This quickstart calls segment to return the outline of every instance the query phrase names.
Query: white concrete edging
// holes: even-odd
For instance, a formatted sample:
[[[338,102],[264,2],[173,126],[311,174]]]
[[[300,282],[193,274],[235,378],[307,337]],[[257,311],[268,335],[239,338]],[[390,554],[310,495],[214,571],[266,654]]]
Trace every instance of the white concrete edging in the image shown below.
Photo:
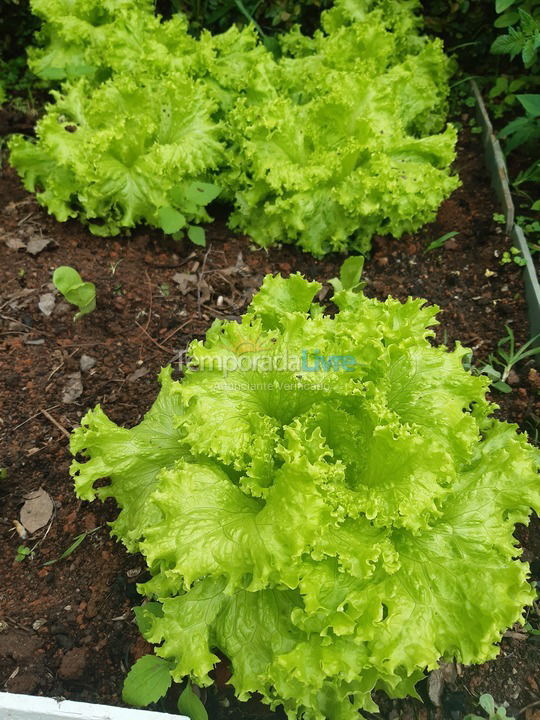
[[[138,709],[129,709],[105,705],[84,703],[36,696],[7,693],[0,693],[0,720],[190,720],[184,716]]]

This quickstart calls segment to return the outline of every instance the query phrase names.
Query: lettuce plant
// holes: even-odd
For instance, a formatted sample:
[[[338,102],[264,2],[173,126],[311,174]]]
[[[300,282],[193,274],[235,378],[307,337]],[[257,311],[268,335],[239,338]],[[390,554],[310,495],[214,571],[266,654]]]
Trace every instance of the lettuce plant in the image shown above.
[[[450,171],[457,133],[444,122],[451,64],[439,41],[420,36],[416,2],[338,0],[334,8],[323,13],[322,29],[308,38],[297,27],[280,39],[280,60],[264,47],[252,26],[215,35],[204,31],[197,40],[188,34],[188,20],[179,13],[164,22],[154,15],[151,0],[32,0],[33,9],[44,21],[37,47],[30,54],[30,66],[41,78],[64,81],[36,129],[37,141],[16,137],[11,140],[11,161],[38,199],[60,220],[78,216],[96,234],[113,234],[142,222],[176,232],[208,218],[202,205],[194,207],[185,194],[186,183],[201,182],[215,184],[232,207],[229,226],[247,233],[260,245],[291,241],[318,256],[333,250],[367,250],[374,233],[402,235],[433,219],[440,204],[460,183]]]
[[[221,159],[222,149],[215,122],[211,118],[215,104],[205,91],[188,78],[172,75],[156,84],[143,85],[125,74],[94,88],[88,80],[80,79],[67,87],[64,94],[54,93],[56,101],[36,126],[39,143],[31,143],[16,135],[11,142],[11,160],[19,169],[29,190],[37,192],[38,198],[60,222],[70,217],[81,217],[96,235],[111,235],[142,222],[161,227],[168,232],[177,232],[189,223],[210,220],[205,208],[207,201],[200,203],[197,185]],[[152,110],[142,117],[141,108]]]
[[[242,98],[229,116],[234,151],[230,155],[235,206],[230,222],[265,247],[277,242],[294,242],[315,255],[352,248],[361,252],[368,250],[374,233],[398,236],[413,231],[434,218],[442,201],[458,186],[459,180],[447,171],[453,161],[456,133],[453,127],[444,128],[445,101],[451,67],[439,42],[420,36],[410,27],[415,19],[409,5],[401,23],[391,19],[395,3],[387,3],[387,15],[383,9],[359,11],[366,3],[342,3],[323,14],[322,29],[313,39],[292,32],[282,40],[285,55],[277,66],[275,100]]]
[[[241,322],[215,321],[203,342],[194,341],[189,348],[190,362],[181,381],[173,380],[170,367],[160,373],[161,391],[142,423],[131,429],[118,427],[97,407],[86,414],[71,440],[76,491],[81,500],[113,497],[121,510],[111,529],[130,551],[141,551],[152,576],[139,590],[154,601],[137,610],[139,624],[176,681],[188,676],[198,685],[208,685],[219,652],[231,661],[233,686],[240,700],[258,692],[272,708],[282,705],[289,718],[355,720],[358,710],[377,710],[371,694],[376,688],[395,698],[415,693],[415,684],[442,659],[474,664],[496,657],[503,630],[522,619],[523,607],[535,598],[513,534],[516,523],[526,523],[531,509],[540,509],[536,451],[514,426],[491,417],[494,406],[485,400],[488,378],[472,376],[462,368],[465,349],[458,344],[452,352],[431,342],[437,309],[417,299],[376,301],[365,296],[357,282],[343,275],[333,300],[340,310],[331,317],[312,299],[321,286],[298,275],[267,277]]]

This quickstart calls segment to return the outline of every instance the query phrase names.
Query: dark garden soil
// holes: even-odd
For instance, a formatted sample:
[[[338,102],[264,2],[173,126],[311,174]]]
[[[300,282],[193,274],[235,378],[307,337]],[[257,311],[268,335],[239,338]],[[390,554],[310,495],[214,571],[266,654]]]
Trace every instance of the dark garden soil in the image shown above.
[[[139,603],[135,584],[143,578],[143,562],[112,541],[104,524],[115,516],[114,506],[78,502],[69,477],[68,435],[86,409],[99,402],[115,421],[130,426],[138,421],[156,396],[158,368],[176,359],[192,339],[201,337],[215,317],[239,317],[266,272],[300,272],[324,282],[337,274],[342,258],[334,255],[320,261],[289,247],[261,250],[244,238],[232,236],[220,220],[208,228],[208,248],[168,244],[157,231],[140,230],[129,239],[98,239],[74,222],[58,224],[22,188],[15,174],[7,168],[0,182],[0,466],[8,471],[0,481],[0,689],[120,705],[121,682],[132,661],[151,649],[139,638],[130,607]],[[474,350],[475,361],[488,358],[510,323],[520,345],[528,337],[520,267],[498,263],[509,242],[491,216],[498,210],[486,178],[476,135],[461,140],[458,167],[464,185],[441,207],[437,221],[417,234],[398,241],[378,238],[365,271],[368,294],[379,298],[421,296],[442,307],[437,340],[451,346],[458,339]],[[440,695],[438,708],[429,698],[426,681],[419,686],[426,703],[380,699],[382,718],[461,718],[476,707],[479,694],[488,692],[524,720],[540,719],[540,637],[515,628],[502,639],[500,658],[476,668],[447,667],[443,684],[430,683],[432,699]],[[534,437],[538,430],[540,373],[524,362],[510,376],[512,392],[496,395],[500,417],[517,423]],[[41,296],[52,292],[51,271],[63,263],[76,267],[84,278],[96,283],[98,303],[96,311],[73,324],[73,310],[58,298],[48,317],[38,307]],[[220,667],[206,700],[211,720],[281,717],[254,701],[238,705],[226,683],[226,668]],[[55,510],[49,525],[23,541],[15,525],[25,495],[42,487],[54,500]],[[540,580],[540,527],[533,523],[531,530],[517,530],[536,580]],[[80,533],[98,528],[70,557],[44,568],[43,563],[59,557]],[[427,242],[453,230],[460,233],[443,248],[424,253]],[[34,557],[14,562],[20,544],[35,548]],[[532,609],[528,618],[535,628],[539,619]],[[48,242],[40,252],[30,254],[43,240]]]

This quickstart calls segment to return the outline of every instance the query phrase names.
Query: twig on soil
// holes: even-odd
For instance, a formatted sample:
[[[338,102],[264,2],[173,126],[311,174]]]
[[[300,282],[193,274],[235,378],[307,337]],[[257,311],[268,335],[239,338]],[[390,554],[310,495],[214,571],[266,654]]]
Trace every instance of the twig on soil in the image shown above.
[[[36,287],[31,289],[26,289],[16,292],[0,306],[0,310],[11,303],[18,299],[25,297],[37,291]]]
[[[50,337],[53,337],[52,333],[46,331],[42,329],[33,328],[29,325],[15,318],[9,317],[11,316],[6,316],[2,314],[0,318],[4,319],[4,320],[16,323],[28,329],[29,332],[26,334],[32,333],[36,333]]]
[[[210,252],[212,247],[211,243],[210,243],[204,257],[201,269],[198,275],[197,292],[198,316],[201,317],[201,285],[206,264],[208,256]]]
[[[45,449],[49,448],[50,440],[43,445],[43,446],[36,448],[34,447],[27,451],[27,457],[29,457],[33,456],[37,454]]]
[[[236,315],[234,315],[229,312],[222,312],[213,307],[212,307],[204,303],[200,305],[206,312],[214,317],[225,318],[231,319],[233,317],[239,317]]]
[[[136,324],[140,329],[148,338],[151,342],[155,344],[159,349],[166,353],[171,355],[174,354],[174,351],[162,345],[151,336],[146,329],[146,328],[142,326],[139,322],[135,320]]]
[[[49,382],[55,373],[62,368],[66,360],[62,359],[61,363],[51,371],[51,372],[47,379],[47,382]],[[79,349],[79,347],[78,347],[67,357],[68,361]]]
[[[189,256],[178,263],[174,264],[157,264],[151,263],[145,260],[145,264],[151,267],[161,269],[174,269],[180,267],[184,265],[196,256],[196,252],[192,252]]]
[[[39,410],[39,411],[15,427],[13,431],[19,430],[18,429],[37,417],[44,412],[42,411],[44,410]],[[50,407],[46,409],[47,412],[57,408],[61,406],[58,403],[57,405]]]
[[[163,340],[163,342],[166,342],[174,336],[178,332],[188,325],[191,321],[191,318],[190,318],[182,324],[169,333]]]
[[[6,621],[7,621],[19,629],[23,630],[27,632],[33,632],[32,628],[27,626],[23,625],[15,620],[11,617],[7,616],[4,616]]]
[[[230,286],[233,292],[233,297],[236,293],[236,295],[240,295],[236,287],[232,281],[224,274],[224,269],[212,269],[204,272],[207,274],[216,274],[225,282]],[[235,303],[231,306],[238,309],[243,303],[238,304],[234,302],[232,296],[231,300]]]
[[[153,304],[153,289],[152,282],[149,276],[147,271],[145,269],[145,273],[149,288],[150,294],[150,298],[148,314],[147,321],[145,325],[145,331],[148,330],[149,325],[151,321],[152,316]]]
[[[68,438],[70,437],[70,433],[45,409],[41,409],[40,412],[53,424]]]
[[[51,527],[56,515],[56,510],[53,504],[53,510],[52,515],[46,530],[42,537],[32,546],[31,551],[32,552],[34,552],[37,547],[45,540],[51,528]]]
[[[34,211],[32,211],[29,213],[20,220],[17,223],[18,226],[20,226],[34,215]]]
[[[539,705],[540,705],[540,700],[533,701],[535,702],[529,704],[521,709],[517,714],[518,717],[528,710]]]

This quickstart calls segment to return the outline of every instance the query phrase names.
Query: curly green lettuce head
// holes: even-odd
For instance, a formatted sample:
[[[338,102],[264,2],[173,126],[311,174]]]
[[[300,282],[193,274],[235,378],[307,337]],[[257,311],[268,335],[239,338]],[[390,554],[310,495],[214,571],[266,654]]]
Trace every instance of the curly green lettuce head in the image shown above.
[[[451,126],[444,129],[449,78],[452,68],[440,42],[416,35],[416,43],[402,46],[400,36],[386,20],[383,11],[361,1],[357,8],[359,15],[347,22],[322,23],[330,32],[317,32],[312,39],[301,35],[297,29],[281,41],[285,55],[274,70],[276,97],[241,97],[229,114],[227,128],[230,137],[229,168],[223,174],[223,182],[234,198],[235,208],[230,218],[230,226],[242,230],[264,247],[278,242],[295,243],[318,257],[332,251],[368,251],[374,234],[398,236],[414,231],[433,219],[442,202],[460,183],[450,169],[455,157],[456,130]],[[326,14],[338,19],[348,6],[341,2]]]
[[[36,37],[37,46],[29,49],[29,66],[34,73],[46,80],[72,80],[82,76],[90,78],[97,84],[117,72],[158,77],[171,71],[184,71],[190,67],[189,57],[196,49],[196,40],[187,33],[188,23],[184,15],[178,14],[165,23],[154,12],[154,3],[150,0],[31,0],[32,11],[44,21]]]
[[[268,276],[240,323],[216,320],[203,342],[193,342],[183,381],[172,381],[170,369],[161,373],[162,388],[156,403],[140,425],[130,430],[115,427],[98,408],[88,413],[72,437],[72,451],[90,458],[72,463],[77,492],[82,499],[113,496],[121,509],[112,531],[131,549],[143,552],[153,577],[140,590],[161,602],[161,613],[142,610],[146,637],[169,662],[175,680],[187,675],[207,686],[219,651],[230,659],[234,689],[242,700],[258,692],[271,707],[283,706],[289,718],[355,720],[358,710],[377,710],[370,693],[381,688],[393,698],[415,693],[415,683],[441,659],[473,664],[495,657],[503,630],[522,618],[523,607],[534,598],[513,534],[516,523],[525,523],[532,508],[540,510],[536,452],[516,427],[489,417],[493,407],[485,400],[487,381],[463,370],[463,347],[450,351],[431,342],[437,309],[417,300],[380,302],[350,290],[339,290],[334,299],[340,311],[329,317],[313,299],[321,285],[294,274],[287,279]],[[111,478],[108,487],[93,488],[98,478]]]
[[[158,226],[164,209],[193,222],[209,220],[203,204],[190,200],[190,186],[205,179],[221,160],[223,147],[219,139],[219,127],[211,118],[216,104],[202,86],[178,74],[161,79],[159,84],[144,84],[126,74],[95,88],[83,78],[67,86],[65,93],[54,93],[55,101],[36,126],[37,142],[14,135],[10,141],[11,162],[23,177],[26,188],[37,193],[38,199],[60,222],[75,216],[89,223],[91,231],[100,235],[111,235],[142,222]]]

